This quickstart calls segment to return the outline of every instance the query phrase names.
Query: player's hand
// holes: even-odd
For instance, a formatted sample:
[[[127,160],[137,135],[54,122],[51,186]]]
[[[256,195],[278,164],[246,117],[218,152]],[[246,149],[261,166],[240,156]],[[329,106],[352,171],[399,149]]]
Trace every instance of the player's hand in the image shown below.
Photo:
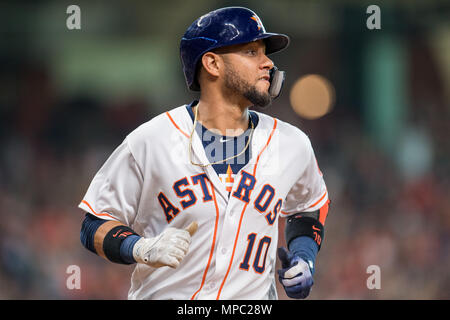
[[[136,262],[146,264],[155,268],[159,268],[164,266],[168,266],[176,269],[188,251],[191,241],[192,235],[196,232],[198,227],[196,222],[192,222],[186,229],[168,228],[158,236],[153,238],[142,238],[137,241],[133,249],[133,255]]]
[[[287,295],[291,298],[300,299],[305,299],[309,295],[313,282],[311,271],[307,263],[301,258],[297,256],[293,256],[285,247],[280,247],[277,252],[282,265],[282,269],[277,270],[278,272],[280,282],[283,286]]]

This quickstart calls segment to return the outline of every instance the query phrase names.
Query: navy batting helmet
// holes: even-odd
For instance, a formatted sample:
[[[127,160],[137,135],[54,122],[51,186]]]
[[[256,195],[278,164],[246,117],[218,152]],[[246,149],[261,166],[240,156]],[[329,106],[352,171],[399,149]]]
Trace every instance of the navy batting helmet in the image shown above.
[[[266,54],[275,53],[287,47],[289,43],[289,37],[283,34],[267,33],[259,17],[252,11],[243,7],[226,7],[210,12],[200,17],[190,25],[181,40],[180,47],[180,54],[183,66],[183,70],[187,85],[192,91],[200,91],[199,85],[196,79],[197,66],[203,54],[217,48],[237,44],[252,42],[257,40],[264,39],[266,46]]]

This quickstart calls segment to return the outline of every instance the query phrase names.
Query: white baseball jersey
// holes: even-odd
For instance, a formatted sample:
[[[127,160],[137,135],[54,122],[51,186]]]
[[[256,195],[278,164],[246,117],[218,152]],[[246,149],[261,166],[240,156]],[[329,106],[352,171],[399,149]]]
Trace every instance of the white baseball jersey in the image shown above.
[[[185,105],[157,116],[130,133],[97,173],[79,207],[83,210],[103,219],[117,220],[128,225],[143,237],[154,237],[169,227],[184,228],[194,221],[198,222],[198,230],[193,236],[189,251],[176,270],[169,267],[155,268],[137,263],[132,275],[128,299],[277,299],[274,279],[278,235],[278,217],[305,211],[319,210],[328,200],[327,190],[308,137],[299,129],[287,123],[257,112],[259,120],[251,140],[251,159],[241,170],[224,181],[210,165],[205,168],[190,164],[189,155],[189,138],[193,128],[193,121]],[[192,138],[192,162],[205,164],[209,162],[199,135],[195,131]]]

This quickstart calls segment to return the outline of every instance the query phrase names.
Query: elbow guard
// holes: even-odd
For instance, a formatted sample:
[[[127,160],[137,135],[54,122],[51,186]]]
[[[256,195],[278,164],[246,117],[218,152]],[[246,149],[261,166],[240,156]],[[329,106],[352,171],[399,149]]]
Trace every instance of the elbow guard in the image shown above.
[[[328,214],[330,200],[328,200],[320,209],[314,212],[304,212],[298,213],[288,217],[286,222],[285,235],[288,248],[290,243],[294,239],[300,236],[307,236],[313,239],[320,249],[322,243],[324,238],[324,227],[326,218]]]
[[[85,248],[94,253],[105,258],[110,261],[122,264],[130,264],[135,262],[132,255],[132,249],[135,243],[139,238],[141,237],[130,228],[124,225],[121,225],[110,227],[106,225],[108,220],[99,219],[91,214],[87,213],[83,222],[80,234],[80,238],[81,242]],[[99,233],[96,240],[97,230]],[[101,226],[107,226],[106,228]]]
[[[103,241],[103,250],[106,258],[111,261],[116,263],[125,264],[130,264],[135,262],[132,256],[132,248],[137,240],[141,237],[127,226],[121,225],[113,228],[107,233]],[[130,236],[137,236],[129,238],[133,241],[126,246],[131,248],[131,253],[129,248],[124,250],[123,245],[126,240]],[[126,257],[123,257],[125,253]]]
[[[291,241],[296,238],[302,236],[307,236],[313,239],[318,246],[320,251],[321,244],[324,238],[324,227],[321,222],[314,218],[310,216],[304,216],[301,214],[296,214],[287,218],[285,233],[286,241],[288,248]]]

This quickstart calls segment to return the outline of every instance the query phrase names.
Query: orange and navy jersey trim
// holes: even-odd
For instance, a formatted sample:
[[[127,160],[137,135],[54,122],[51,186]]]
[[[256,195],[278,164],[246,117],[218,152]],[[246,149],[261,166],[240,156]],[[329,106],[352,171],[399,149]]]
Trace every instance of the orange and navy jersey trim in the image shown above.
[[[188,134],[181,129],[177,124],[172,117],[169,112],[166,112],[166,114],[170,120],[171,122],[175,127],[177,129],[185,136],[188,138],[189,138],[189,134]]]
[[[324,199],[327,194],[327,189],[322,196],[314,203],[307,208],[312,208],[316,206],[318,204]]]
[[[103,212],[100,213],[96,212],[95,211],[92,207],[86,200],[82,200],[80,204],[84,204],[89,207],[90,210],[93,215],[100,217],[107,217],[114,220],[118,221],[118,219],[110,215],[109,213]]]
[[[326,189],[325,191],[320,198],[308,207],[309,208],[303,209],[306,211],[308,209],[310,209],[316,206],[328,195],[328,191]],[[281,214],[286,217],[287,216],[291,215],[299,212],[294,212],[290,213],[283,211],[281,211]],[[330,202],[330,200],[327,200],[327,201],[322,207],[326,204]],[[307,211],[311,211],[313,210],[309,210]]]

